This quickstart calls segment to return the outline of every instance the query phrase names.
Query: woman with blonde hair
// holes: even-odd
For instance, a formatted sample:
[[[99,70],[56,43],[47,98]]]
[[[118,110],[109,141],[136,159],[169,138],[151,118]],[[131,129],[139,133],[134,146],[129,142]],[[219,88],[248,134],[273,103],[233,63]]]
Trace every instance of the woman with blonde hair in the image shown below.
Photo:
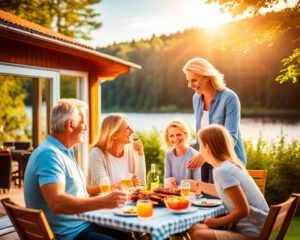
[[[179,120],[172,120],[166,127],[164,133],[164,141],[167,150],[165,155],[164,170],[164,179],[165,187],[169,187],[176,186],[180,185],[181,180],[188,179],[193,179],[197,181],[201,181],[201,168],[194,170],[188,169],[185,165],[189,159],[199,153],[197,151],[188,145],[189,135],[189,130],[183,122]]]
[[[111,184],[119,184],[124,176],[132,175],[133,182],[136,186],[139,178],[143,186],[146,182],[145,178],[146,174],[145,159],[142,144],[140,140],[132,141],[132,135],[134,132],[130,126],[126,116],[121,114],[111,114],[105,117],[101,125],[101,131],[97,142],[91,150],[89,159],[91,178],[91,184],[95,185],[99,185],[101,177],[109,177]]]
[[[240,240],[257,239],[260,233],[265,220],[268,214],[269,208],[260,190],[254,181],[238,158],[234,150],[234,145],[233,140],[226,128],[220,125],[212,124],[200,130],[198,136],[200,143],[200,149],[205,161],[213,166],[213,174],[214,184],[199,182],[191,182],[194,187],[210,195],[219,197],[223,202],[228,214],[222,217],[216,218],[206,218],[203,224],[197,224],[193,225],[189,232],[192,239],[199,239],[203,240],[208,239],[213,240],[215,239],[220,240],[235,239]],[[218,230],[214,229],[225,225],[229,230]]]
[[[240,103],[237,95],[231,90],[225,87],[224,77],[213,65],[203,58],[193,58],[187,62],[183,68],[183,72],[185,73],[189,88],[193,89],[195,93],[193,97],[193,107],[195,115],[196,125],[196,133],[200,129],[210,124],[215,123],[225,126],[229,130],[230,134],[234,141],[234,149],[240,161],[246,166],[246,156],[239,128],[240,122]],[[204,158],[198,153],[187,165],[187,167],[194,169],[202,165],[201,175],[202,173],[202,180],[206,182],[212,182],[212,168],[207,163],[202,166]],[[199,140],[196,138],[197,144]]]

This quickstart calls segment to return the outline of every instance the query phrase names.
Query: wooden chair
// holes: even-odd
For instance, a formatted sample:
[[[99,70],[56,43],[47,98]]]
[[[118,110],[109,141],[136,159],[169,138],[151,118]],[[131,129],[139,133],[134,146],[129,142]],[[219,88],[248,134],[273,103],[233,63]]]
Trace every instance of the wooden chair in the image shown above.
[[[21,240],[31,240],[42,239],[51,240],[56,239],[48,223],[42,210],[36,209],[27,208],[19,206],[13,202],[8,198],[0,199],[17,233]]]
[[[14,142],[5,142],[4,141],[3,146],[8,148],[9,147],[13,147],[14,146]]]
[[[14,142],[15,149],[18,150],[28,150],[30,147],[30,142]]]
[[[265,194],[265,190],[267,175],[267,170],[248,170],[248,172],[252,177],[259,188],[263,194],[264,196]]]
[[[11,157],[10,152],[1,151],[0,156],[0,189],[4,189],[3,190],[5,194],[5,189],[8,189],[8,191],[10,190],[12,177],[12,161]]]
[[[293,193],[289,199],[283,203],[276,205],[271,205],[270,210],[260,235],[259,240],[268,240],[273,231],[280,229],[277,235],[276,240],[280,240],[284,239],[284,237],[288,229],[290,223],[296,211],[298,203],[300,198],[300,194],[294,193]]]

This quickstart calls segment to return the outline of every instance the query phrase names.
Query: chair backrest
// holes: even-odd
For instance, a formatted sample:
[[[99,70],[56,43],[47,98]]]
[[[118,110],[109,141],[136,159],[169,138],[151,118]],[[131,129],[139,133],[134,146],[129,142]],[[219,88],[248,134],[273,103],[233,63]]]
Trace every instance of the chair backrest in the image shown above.
[[[289,199],[283,203],[276,205],[272,205],[269,212],[260,235],[259,240],[265,240],[269,239],[270,236],[273,231],[280,229],[276,238],[276,240],[280,240],[284,239],[284,237],[288,229],[290,223],[296,211],[299,202],[300,196],[300,194],[293,193]]]
[[[15,149],[18,150],[28,150],[30,147],[30,142],[15,142],[14,145],[15,145]]]
[[[14,142],[3,142],[3,146],[5,147],[9,147],[14,146]]]
[[[52,232],[48,223],[42,210],[36,209],[27,208],[19,206],[13,202],[9,198],[1,199],[1,201],[13,225],[21,240],[27,240],[43,239],[52,240],[56,238]]]
[[[263,195],[265,194],[265,190],[267,175],[267,170],[248,170],[248,172],[252,177],[259,188],[263,194]]]
[[[5,152],[4,151],[0,153],[0,188],[9,190],[11,185],[12,171],[12,162],[10,153],[8,152],[9,151]]]

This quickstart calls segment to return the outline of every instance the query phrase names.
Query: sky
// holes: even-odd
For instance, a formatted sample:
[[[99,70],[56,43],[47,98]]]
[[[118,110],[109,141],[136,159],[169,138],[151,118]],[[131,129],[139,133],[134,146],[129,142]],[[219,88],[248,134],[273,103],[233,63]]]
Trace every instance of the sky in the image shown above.
[[[93,31],[91,35],[93,40],[84,42],[94,47],[98,46],[103,47],[114,43],[133,41],[131,40],[149,39],[154,34],[158,36],[164,34],[168,35],[175,32],[194,27],[206,28],[211,29],[216,29],[218,25],[229,22],[233,20],[229,14],[221,14],[218,9],[217,5],[206,5],[203,0],[102,0],[95,8],[96,12],[102,14],[96,19],[103,23],[100,29]]]

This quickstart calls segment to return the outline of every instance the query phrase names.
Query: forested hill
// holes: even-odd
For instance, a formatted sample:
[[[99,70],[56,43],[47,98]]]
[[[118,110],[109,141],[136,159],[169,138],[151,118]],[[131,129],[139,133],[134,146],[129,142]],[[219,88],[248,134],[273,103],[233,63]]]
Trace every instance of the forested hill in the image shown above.
[[[293,84],[289,82],[280,85],[275,79],[282,67],[282,59],[290,55],[293,50],[300,45],[299,41],[295,41],[300,35],[300,29],[292,27],[285,31],[283,26],[287,21],[296,23],[300,22],[299,16],[279,12],[240,21],[229,24],[216,31],[212,31],[197,29],[190,29],[167,36],[153,36],[152,39],[116,44],[98,50],[133,62],[142,65],[143,69],[119,77],[114,81],[107,81],[102,84],[102,107],[104,111],[165,112],[177,112],[192,111],[192,90],[187,88],[187,84],[182,69],[185,62],[193,57],[202,57],[207,59],[217,67],[224,74],[227,85],[239,95],[243,113],[256,112],[266,113],[275,111],[288,112],[300,110],[300,82]]]

